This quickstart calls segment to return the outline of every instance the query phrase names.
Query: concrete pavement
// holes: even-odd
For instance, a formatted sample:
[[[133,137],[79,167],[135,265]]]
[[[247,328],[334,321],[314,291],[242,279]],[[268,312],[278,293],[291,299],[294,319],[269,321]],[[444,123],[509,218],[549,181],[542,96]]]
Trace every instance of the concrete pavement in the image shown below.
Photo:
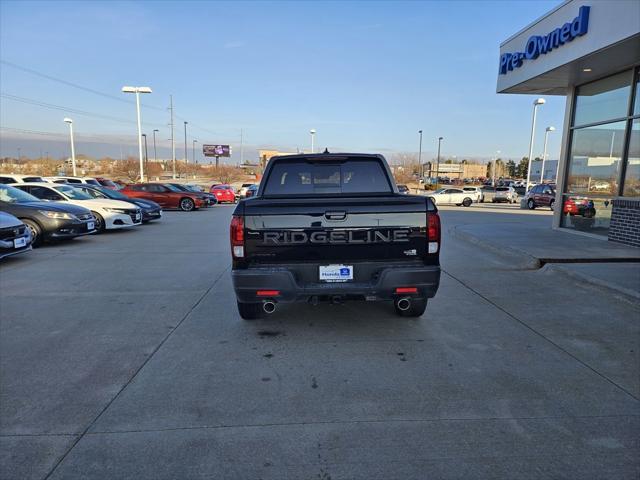
[[[525,270],[489,252],[450,236],[449,229],[460,224],[512,222],[544,224],[550,217],[518,211],[443,208],[442,287],[421,320],[397,318],[390,304],[286,305],[266,320],[245,323],[237,316],[230,278],[227,229],[230,207],[191,213],[170,212],[162,222],[133,231],[85,238],[18,257],[0,266],[0,461],[2,478],[195,478],[264,479],[581,478],[636,478],[639,470],[640,403],[638,306],[551,271]]]
[[[525,269],[537,269],[543,266],[582,282],[590,283],[595,287],[608,289],[612,292],[636,300],[640,299],[640,248],[633,247],[590,236],[580,235],[552,229],[549,222],[532,221],[531,211],[516,212],[513,208],[503,211],[510,214],[495,222],[490,219],[486,222],[461,223],[451,226],[449,230],[451,235],[502,257],[506,261]]]

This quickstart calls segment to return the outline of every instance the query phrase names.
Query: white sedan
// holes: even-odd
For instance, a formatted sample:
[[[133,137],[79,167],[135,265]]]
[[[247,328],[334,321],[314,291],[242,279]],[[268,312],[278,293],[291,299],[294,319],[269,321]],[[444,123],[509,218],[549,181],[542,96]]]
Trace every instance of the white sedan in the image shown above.
[[[107,229],[120,229],[133,227],[142,223],[142,214],[140,209],[130,203],[111,199],[95,199],[75,187],[63,184],[25,183],[19,183],[11,185],[43,200],[61,202],[66,202],[90,209],[96,220],[95,227],[97,232],[101,232]]]
[[[474,195],[471,193],[458,188],[441,188],[426,196],[430,196],[436,205],[461,205],[468,207],[472,204]]]

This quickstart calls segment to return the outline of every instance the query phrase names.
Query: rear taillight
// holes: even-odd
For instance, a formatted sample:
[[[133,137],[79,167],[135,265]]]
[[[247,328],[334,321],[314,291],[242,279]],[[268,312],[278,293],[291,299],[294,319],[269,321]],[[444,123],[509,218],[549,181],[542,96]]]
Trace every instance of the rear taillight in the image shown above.
[[[233,216],[230,227],[230,239],[232,254],[233,258],[244,258],[244,222],[242,217],[237,216]]]
[[[427,228],[428,250],[429,254],[437,253],[439,249],[439,245],[441,238],[441,226],[439,214],[436,212],[427,212]]]

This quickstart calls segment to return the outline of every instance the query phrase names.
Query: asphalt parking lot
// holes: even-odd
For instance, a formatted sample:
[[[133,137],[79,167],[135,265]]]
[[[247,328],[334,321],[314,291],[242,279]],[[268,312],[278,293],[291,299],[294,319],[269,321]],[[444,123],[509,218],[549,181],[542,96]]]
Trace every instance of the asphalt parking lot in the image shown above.
[[[420,320],[396,318],[391,304],[349,303],[342,305],[287,305],[265,320],[247,323],[238,317],[229,272],[228,222],[233,207],[221,206],[198,212],[167,212],[161,222],[46,247],[6,260],[0,268],[0,478],[7,479],[139,478],[296,479],[553,478],[637,479],[640,473],[639,305],[544,270],[522,270],[445,233],[450,226],[476,222],[550,222],[550,212],[489,204],[467,208],[441,208],[444,231],[441,288]]]

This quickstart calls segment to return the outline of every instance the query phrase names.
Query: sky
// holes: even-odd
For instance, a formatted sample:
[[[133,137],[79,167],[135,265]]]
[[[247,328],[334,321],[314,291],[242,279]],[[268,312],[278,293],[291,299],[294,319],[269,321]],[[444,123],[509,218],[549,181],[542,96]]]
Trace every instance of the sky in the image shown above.
[[[150,86],[154,93],[142,96],[142,120],[152,157],[152,130],[156,128],[158,156],[170,156],[169,95],[174,97],[177,157],[184,157],[184,121],[188,121],[187,130],[188,156],[192,158],[193,139],[201,162],[201,143],[232,144],[234,162],[239,161],[241,130],[244,160],[256,160],[259,147],[285,151],[310,150],[310,129],[316,129],[316,149],[383,153],[418,152],[418,130],[423,130],[423,158],[433,158],[441,135],[443,157],[490,158],[496,156],[518,159],[528,154],[533,95],[495,94],[500,43],[560,3],[553,1],[272,2],[142,1],[37,2],[4,0],[0,1],[0,156],[37,156],[43,151],[55,157],[69,154],[68,129],[62,118],[73,117],[77,154],[122,156],[137,155],[135,97],[120,92],[123,85]],[[541,156],[544,127],[553,125],[559,130],[549,138],[549,157],[557,159],[566,98],[546,95],[547,103],[539,109],[534,154]]]

